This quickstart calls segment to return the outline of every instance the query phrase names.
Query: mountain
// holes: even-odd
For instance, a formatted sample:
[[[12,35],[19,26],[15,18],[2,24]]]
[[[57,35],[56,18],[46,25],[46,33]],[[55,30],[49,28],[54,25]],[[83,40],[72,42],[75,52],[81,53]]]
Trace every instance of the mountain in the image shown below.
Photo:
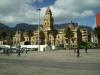
[[[34,31],[38,29],[38,25],[34,25],[23,23],[19,23],[21,24],[18,24],[12,29],[16,31],[18,30],[25,31],[25,30],[30,31]]]
[[[68,24],[69,26],[69,23],[66,23],[62,24],[56,24],[53,26],[57,29],[64,29]],[[93,32],[93,29],[91,27],[83,25],[80,25],[79,28],[86,28],[89,32]],[[77,26],[77,23],[73,23],[73,24]]]
[[[6,31],[4,30],[8,31],[12,29],[6,25],[2,23],[0,23],[0,31]]]
[[[2,23],[0,23],[0,36],[2,33],[6,33],[7,35],[13,30],[11,28],[6,25]]]
[[[38,25],[34,24],[33,26],[32,24],[20,23],[18,24],[14,27],[13,28],[9,27],[8,26],[1,23],[0,24],[0,32],[3,31],[9,31],[7,32],[11,31],[15,31],[19,30],[23,31],[27,30],[28,31],[36,31],[38,29]],[[57,29],[63,29],[70,23],[66,23],[62,24],[56,24],[53,26]],[[80,25],[80,28],[87,28],[89,32],[93,31],[93,29],[92,28],[88,26]],[[39,26],[42,27],[42,25]]]
[[[88,26],[80,25],[80,28],[86,28],[89,32],[93,32],[93,29],[92,28]]]
[[[55,29],[62,29],[66,27],[66,23],[62,24],[56,24],[54,25]]]

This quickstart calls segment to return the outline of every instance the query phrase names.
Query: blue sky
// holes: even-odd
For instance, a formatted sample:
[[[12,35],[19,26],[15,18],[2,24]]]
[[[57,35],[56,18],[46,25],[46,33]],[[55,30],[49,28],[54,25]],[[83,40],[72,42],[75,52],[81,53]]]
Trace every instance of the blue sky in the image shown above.
[[[42,2],[37,1],[32,4],[33,6],[38,8],[47,7],[51,5],[53,5],[56,0],[42,0]]]
[[[95,17],[96,13],[99,13],[100,11],[100,0],[1,0],[0,5],[0,22],[10,26],[14,26],[19,23],[23,23],[38,24],[38,11],[36,11],[37,8],[41,8],[41,17],[40,15],[41,19],[41,24],[43,24],[43,20],[47,7],[50,7],[52,11],[55,23],[67,23],[71,21],[72,20],[73,22],[77,22],[81,25],[84,25],[88,26],[93,27],[95,26]]]

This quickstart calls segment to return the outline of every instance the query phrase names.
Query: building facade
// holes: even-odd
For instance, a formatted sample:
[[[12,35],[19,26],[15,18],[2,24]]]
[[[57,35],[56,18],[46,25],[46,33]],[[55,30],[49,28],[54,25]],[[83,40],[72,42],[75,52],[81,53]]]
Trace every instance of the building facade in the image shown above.
[[[55,45],[56,47],[59,46],[63,45],[63,46],[68,48],[68,41],[66,40],[69,40],[68,38],[65,38],[65,28],[68,27],[71,29],[74,35],[73,36],[71,40],[70,38],[70,43],[71,48],[76,48],[78,47],[78,43],[79,39],[80,39],[85,42],[88,42],[88,33],[87,29],[79,29],[79,27],[78,23],[73,23],[73,22],[66,24],[66,27],[62,29],[55,29],[54,24],[54,20],[51,9],[48,7],[45,13],[43,21],[43,25],[37,29],[38,30],[34,31],[34,35],[30,37],[28,35],[26,31],[25,33],[21,35],[21,32],[19,31],[17,31],[13,38],[13,43],[16,44],[20,43],[22,40],[22,35],[24,38],[23,42],[27,42],[26,41],[30,42],[31,45],[36,45],[40,44],[41,41],[39,37],[40,37],[39,31],[40,32],[41,30],[44,34],[45,39],[44,40],[44,44],[49,45]],[[82,32],[81,33],[81,34],[78,33]]]
[[[91,42],[95,45],[93,46],[98,47],[99,41],[98,43],[98,38],[96,34],[92,33]]]
[[[14,45],[18,45],[21,41],[21,35],[22,37],[21,32],[22,31],[16,31],[15,35],[13,37],[13,43]]]
[[[97,13],[96,16],[96,26],[99,27],[100,27],[100,13]]]
[[[85,42],[89,42],[89,37],[88,30],[85,28],[84,28],[80,29],[80,30],[82,37],[82,41]]]
[[[45,41],[44,39],[45,43],[43,44],[49,44],[47,43],[54,45],[54,38],[52,32],[54,29],[55,31],[54,26],[54,19],[53,18],[51,9],[48,7],[45,13],[44,17],[43,26],[38,29],[38,30],[34,32],[34,44],[39,44],[40,39],[39,38],[38,39],[40,30],[44,32],[45,36]]]
[[[17,45],[21,44],[25,44],[27,42],[31,43],[30,40],[31,37],[29,37],[27,31],[23,32],[19,31],[16,31],[15,35],[13,37],[13,45],[17,46]]]

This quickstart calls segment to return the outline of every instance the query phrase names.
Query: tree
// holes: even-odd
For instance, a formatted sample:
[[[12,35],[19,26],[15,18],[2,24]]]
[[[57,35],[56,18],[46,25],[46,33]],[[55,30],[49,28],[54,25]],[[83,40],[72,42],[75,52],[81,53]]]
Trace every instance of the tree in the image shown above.
[[[21,36],[21,42],[25,41],[24,35],[23,37],[24,32],[20,32]]]
[[[47,33],[47,38],[48,36],[47,41],[48,39],[47,43],[50,47],[51,45],[51,43],[49,39],[49,34],[50,36],[51,31],[48,30]]]
[[[2,40],[2,35],[0,33],[0,40]]]
[[[7,37],[7,33],[6,32],[2,32],[1,35],[3,40]]]
[[[39,33],[40,44],[43,44],[41,45],[45,44],[45,35],[43,31],[41,29]]]
[[[100,47],[100,27],[96,27],[94,30],[94,34],[96,34],[98,39],[98,43]]]
[[[12,46],[13,44],[13,40],[14,32],[12,31],[10,31],[9,36],[8,40],[7,38],[8,42],[8,45]]]
[[[65,34],[66,42],[68,42],[68,46],[70,50],[70,41],[74,35],[71,29],[69,28],[71,27],[67,27],[65,30]]]
[[[4,31],[0,34],[1,38],[0,39],[3,40],[3,44],[7,44],[6,36],[7,37],[8,36],[6,32]]]
[[[82,39],[82,35],[80,31],[80,28],[78,26],[77,33],[77,57],[81,56],[80,55],[80,46]]]
[[[32,31],[27,31],[28,36],[30,37],[34,35]]]
[[[59,32],[55,29],[50,32],[52,33],[54,40],[54,44],[55,46],[56,37],[58,33]]]

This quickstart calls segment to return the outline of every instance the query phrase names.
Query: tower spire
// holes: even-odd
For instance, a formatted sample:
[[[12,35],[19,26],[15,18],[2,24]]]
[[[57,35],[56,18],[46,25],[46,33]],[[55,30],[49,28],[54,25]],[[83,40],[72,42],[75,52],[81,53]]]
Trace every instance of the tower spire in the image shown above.
[[[53,19],[52,12],[50,8],[51,7],[48,7],[45,13],[44,20],[44,22],[43,26],[44,30],[48,31],[46,30],[52,30],[53,28],[53,22],[54,20]]]
[[[46,11],[46,15],[50,14],[51,16],[52,14],[50,7],[48,7]]]

